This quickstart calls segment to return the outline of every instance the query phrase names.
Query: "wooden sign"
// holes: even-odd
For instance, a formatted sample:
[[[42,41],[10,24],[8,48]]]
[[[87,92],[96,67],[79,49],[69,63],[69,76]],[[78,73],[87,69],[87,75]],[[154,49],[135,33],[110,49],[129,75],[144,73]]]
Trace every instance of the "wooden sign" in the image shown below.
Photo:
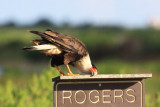
[[[118,75],[120,74],[115,74],[113,75],[98,75],[91,77],[89,75],[69,76],[64,76],[58,77],[53,80],[55,81],[54,88],[54,107],[144,107],[145,105],[145,91],[143,79],[146,78],[153,76],[150,74],[124,74]]]

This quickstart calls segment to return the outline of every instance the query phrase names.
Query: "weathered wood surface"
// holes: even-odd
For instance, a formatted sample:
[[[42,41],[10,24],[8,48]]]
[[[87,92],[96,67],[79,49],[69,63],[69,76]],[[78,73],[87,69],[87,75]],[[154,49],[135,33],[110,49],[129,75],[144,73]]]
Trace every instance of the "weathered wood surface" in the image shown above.
[[[94,76],[88,75],[81,75],[67,76],[60,76],[56,78],[53,78],[53,81],[57,79],[62,80],[72,80],[70,79],[75,80],[87,80],[85,79],[89,80],[102,79],[142,79],[151,78],[152,76],[152,74],[99,74]]]

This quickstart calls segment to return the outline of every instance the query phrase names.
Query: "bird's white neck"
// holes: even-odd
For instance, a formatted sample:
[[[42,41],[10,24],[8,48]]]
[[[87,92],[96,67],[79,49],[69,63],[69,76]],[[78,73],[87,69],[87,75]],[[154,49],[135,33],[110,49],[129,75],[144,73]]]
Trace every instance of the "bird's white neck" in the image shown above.
[[[74,66],[79,70],[82,72],[86,73],[90,73],[89,69],[92,67],[92,66],[89,54],[88,55],[83,57],[79,60],[74,63]]]

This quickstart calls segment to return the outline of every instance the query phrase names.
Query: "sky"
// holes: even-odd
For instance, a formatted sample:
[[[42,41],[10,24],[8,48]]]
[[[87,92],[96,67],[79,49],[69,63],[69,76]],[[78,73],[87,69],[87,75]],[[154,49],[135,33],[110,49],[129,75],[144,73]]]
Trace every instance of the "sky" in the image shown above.
[[[0,24],[4,24],[10,21],[13,21],[21,25],[26,24],[31,24],[43,18],[46,18],[58,24],[65,23],[63,22],[68,22],[74,25],[79,24],[87,23],[91,23],[97,25],[107,25],[105,24],[113,25],[134,26],[132,27],[147,26],[150,21],[151,20],[155,19],[159,21],[160,19],[160,0],[0,0]]]

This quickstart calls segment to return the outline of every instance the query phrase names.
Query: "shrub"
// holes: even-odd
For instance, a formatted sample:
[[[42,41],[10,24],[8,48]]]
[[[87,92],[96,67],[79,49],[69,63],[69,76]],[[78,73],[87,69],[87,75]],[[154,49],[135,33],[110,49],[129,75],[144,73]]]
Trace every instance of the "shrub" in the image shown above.
[[[52,107],[53,105],[53,83],[51,79],[56,76],[58,76],[58,72],[52,68],[48,69],[50,70],[45,70],[40,76],[36,75],[35,74],[26,86],[22,88],[23,87],[17,87],[16,84],[9,80],[7,82],[3,87],[1,85],[0,88],[0,106],[3,107]]]

